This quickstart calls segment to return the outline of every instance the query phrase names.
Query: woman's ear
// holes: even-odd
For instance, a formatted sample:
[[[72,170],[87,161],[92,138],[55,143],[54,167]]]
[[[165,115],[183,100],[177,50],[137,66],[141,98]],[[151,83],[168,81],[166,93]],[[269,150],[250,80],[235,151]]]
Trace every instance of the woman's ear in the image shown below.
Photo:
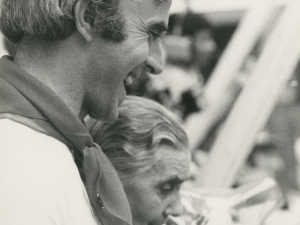
[[[90,25],[87,21],[86,23],[84,16],[87,9],[87,1],[83,0],[78,0],[76,4],[75,3],[75,8],[74,12],[75,16],[76,26],[78,31],[84,38],[87,42],[93,41],[92,40],[92,35],[91,30],[92,30]]]

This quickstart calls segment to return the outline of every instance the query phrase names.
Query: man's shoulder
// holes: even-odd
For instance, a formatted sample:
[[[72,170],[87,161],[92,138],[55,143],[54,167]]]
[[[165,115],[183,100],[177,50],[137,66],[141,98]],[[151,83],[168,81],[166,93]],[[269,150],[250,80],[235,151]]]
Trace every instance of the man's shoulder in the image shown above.
[[[41,168],[45,170],[54,170],[59,169],[61,174],[64,174],[64,171],[73,171],[78,172],[74,160],[72,153],[66,145],[58,140],[52,137],[37,131],[31,128],[19,123],[13,121],[9,119],[0,119],[0,152],[1,156],[0,162],[6,160],[2,163],[5,164],[10,161],[9,160],[18,158],[22,156],[23,160],[19,162],[19,166],[24,166],[26,167],[40,164]],[[53,166],[55,163],[56,167]]]
[[[66,145],[58,140],[50,136],[31,128],[27,126],[9,119],[3,118],[4,119],[0,119],[0,146],[6,144],[12,147],[16,144],[20,145],[21,143],[24,147],[27,145],[33,146],[38,145],[43,145],[43,149],[49,147],[55,149],[59,148],[60,149],[64,149],[69,151]]]
[[[62,173],[67,170],[78,170],[74,162],[73,157],[70,151],[66,145],[58,140],[52,137],[37,131],[31,128],[19,123],[13,121],[9,119],[0,119],[0,150],[2,166],[8,162],[12,164],[15,163],[15,159],[22,158],[23,160],[17,163],[19,166],[23,166],[27,167],[32,166],[36,166],[40,164],[42,169],[48,170],[49,169],[54,170],[53,164],[60,168]]]
[[[8,119],[0,119],[0,203],[0,217],[5,219],[10,222],[16,220],[25,224],[48,224],[49,220],[56,221],[55,224],[83,224],[83,221],[90,221],[86,224],[95,224],[88,201],[83,184],[80,178],[78,170],[74,162],[73,157],[66,145],[52,137],[36,131],[26,126]],[[82,214],[78,213],[79,208]]]

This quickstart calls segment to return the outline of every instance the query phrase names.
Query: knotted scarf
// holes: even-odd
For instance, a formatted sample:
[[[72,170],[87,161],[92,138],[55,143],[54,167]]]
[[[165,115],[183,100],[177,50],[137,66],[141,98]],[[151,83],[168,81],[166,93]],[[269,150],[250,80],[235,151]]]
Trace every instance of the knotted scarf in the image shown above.
[[[80,120],[60,98],[57,94],[44,84],[14,64],[12,58],[4,56],[0,60],[0,115],[10,114],[29,118],[36,126],[30,128],[41,127],[39,131],[51,136],[61,141],[74,151],[78,167],[83,173],[83,181],[89,197],[89,199],[95,213],[103,225],[109,224],[114,225],[127,225],[132,224],[130,208],[120,180],[115,170],[106,156],[98,145],[94,143],[85,126]]]

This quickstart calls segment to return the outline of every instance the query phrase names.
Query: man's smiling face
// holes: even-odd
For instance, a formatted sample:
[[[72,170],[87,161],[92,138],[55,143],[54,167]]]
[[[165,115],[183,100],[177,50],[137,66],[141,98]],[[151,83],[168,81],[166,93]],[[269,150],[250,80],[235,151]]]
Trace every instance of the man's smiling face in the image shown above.
[[[93,105],[94,109],[90,115],[94,118],[112,121],[118,117],[118,108],[123,101],[126,94],[124,85],[130,85],[133,80],[146,73],[157,74],[161,73],[163,66],[163,61],[162,42],[161,38],[167,30],[169,11],[172,0],[120,0],[119,10],[124,19],[126,37],[124,41],[117,43],[100,40],[91,49],[93,56],[94,62],[91,66],[94,74],[90,80],[87,86],[91,87],[88,94],[90,98],[89,105]]]

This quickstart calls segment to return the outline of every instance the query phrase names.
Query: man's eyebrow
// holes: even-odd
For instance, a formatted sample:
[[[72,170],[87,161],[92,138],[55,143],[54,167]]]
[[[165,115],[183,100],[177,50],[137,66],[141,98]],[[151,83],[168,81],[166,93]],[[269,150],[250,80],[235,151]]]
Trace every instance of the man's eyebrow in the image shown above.
[[[168,32],[168,28],[167,24],[163,21],[155,22],[157,21],[153,21],[149,23],[148,28],[149,30],[154,31],[158,33],[164,33]]]
[[[153,0],[155,5],[159,5],[163,3],[169,1],[167,0]]]

